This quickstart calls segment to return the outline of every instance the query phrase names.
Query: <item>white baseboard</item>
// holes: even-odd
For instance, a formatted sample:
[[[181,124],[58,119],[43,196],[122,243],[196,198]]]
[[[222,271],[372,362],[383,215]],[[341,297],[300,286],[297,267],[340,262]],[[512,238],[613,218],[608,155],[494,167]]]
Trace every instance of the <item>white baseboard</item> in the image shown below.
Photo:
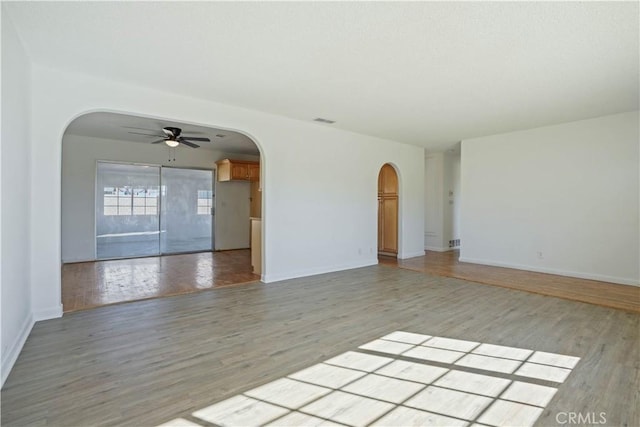
[[[71,263],[91,262],[93,262],[97,260],[94,258],[70,258],[68,259],[62,259],[62,264]]]
[[[39,321],[57,318],[62,317],[63,313],[63,308],[62,304],[58,305],[59,306],[38,310],[33,312],[33,317],[34,321]]]
[[[378,263],[377,257],[373,259],[368,259],[360,262],[322,267],[304,270],[300,270],[281,274],[273,274],[271,275],[267,274],[262,276],[262,281],[265,283],[271,283],[291,279],[311,276],[328,273],[377,265]]]
[[[432,251],[441,252],[445,252],[450,251],[456,249],[454,248],[443,247],[425,246],[425,250]]]
[[[635,286],[640,286],[640,281],[632,279],[598,274],[576,272],[563,270],[540,267],[525,265],[508,263],[472,258],[460,257],[458,261],[463,262],[478,264],[523,270],[557,275],[605,282],[619,284]]]
[[[408,259],[410,258],[424,256],[426,252],[422,251],[418,251],[416,252],[410,252],[406,253],[398,254],[398,259]]]
[[[17,336],[9,348],[7,352],[2,355],[1,368],[0,388],[3,386],[21,351],[35,323],[33,316],[29,314],[23,323]]]

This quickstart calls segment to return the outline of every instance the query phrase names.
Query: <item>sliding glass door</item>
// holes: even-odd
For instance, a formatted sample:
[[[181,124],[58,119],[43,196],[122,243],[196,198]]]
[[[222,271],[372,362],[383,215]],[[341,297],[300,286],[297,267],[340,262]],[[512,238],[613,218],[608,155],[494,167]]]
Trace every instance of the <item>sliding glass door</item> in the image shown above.
[[[213,171],[103,162],[98,162],[97,170],[95,210],[96,214],[96,259],[105,259],[150,256],[162,254],[187,252],[208,251],[213,249]]]
[[[156,166],[148,166],[99,162],[97,166],[96,213],[96,255],[98,259],[158,255],[160,251],[159,242],[159,206],[160,168]]]
[[[160,247],[162,253],[172,253],[206,251],[212,250],[213,179],[212,171],[174,168],[161,168],[162,191],[161,206],[161,220]]]

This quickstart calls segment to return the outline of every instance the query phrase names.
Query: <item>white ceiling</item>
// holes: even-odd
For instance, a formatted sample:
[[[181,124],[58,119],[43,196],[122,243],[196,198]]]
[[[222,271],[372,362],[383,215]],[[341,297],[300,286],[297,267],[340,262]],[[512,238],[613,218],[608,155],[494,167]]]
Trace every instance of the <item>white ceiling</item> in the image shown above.
[[[162,128],[168,126],[182,128],[181,136],[208,137],[211,142],[195,142],[202,149],[218,150],[228,153],[259,155],[259,151],[255,143],[245,135],[235,132],[183,123],[121,114],[102,112],[96,112],[83,115],[74,120],[67,128],[65,134],[69,134],[116,140],[149,143],[162,139],[162,136],[157,137],[139,134],[163,135]]]
[[[639,109],[639,2],[620,2],[2,2],[14,22],[32,60],[44,64],[309,121],[319,116],[336,121],[335,127],[437,149],[446,148],[461,139]]]

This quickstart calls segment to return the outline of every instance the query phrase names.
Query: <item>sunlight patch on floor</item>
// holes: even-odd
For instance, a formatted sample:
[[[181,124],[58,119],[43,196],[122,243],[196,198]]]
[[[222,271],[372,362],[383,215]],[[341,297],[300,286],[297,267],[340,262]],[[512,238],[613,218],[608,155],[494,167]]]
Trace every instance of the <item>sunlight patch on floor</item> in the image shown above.
[[[579,357],[399,331],[394,332],[362,345],[355,351],[350,351],[192,413],[193,420],[178,418],[161,425],[178,427],[197,426],[199,420],[221,426],[333,426],[338,425],[355,426],[465,426],[469,425],[502,426],[509,425],[532,426],[557,392],[557,386],[565,380],[579,361]]]

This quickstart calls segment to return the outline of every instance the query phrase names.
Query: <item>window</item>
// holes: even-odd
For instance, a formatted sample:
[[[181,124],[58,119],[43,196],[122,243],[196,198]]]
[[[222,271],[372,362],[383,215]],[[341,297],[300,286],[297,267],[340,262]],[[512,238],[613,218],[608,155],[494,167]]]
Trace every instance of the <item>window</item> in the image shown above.
[[[210,215],[212,206],[212,196],[213,192],[209,190],[197,190],[197,215]]]
[[[104,203],[104,216],[125,215],[157,215],[158,211],[158,187],[154,186],[148,187],[139,187],[124,186],[120,187],[104,187],[103,201]]]

